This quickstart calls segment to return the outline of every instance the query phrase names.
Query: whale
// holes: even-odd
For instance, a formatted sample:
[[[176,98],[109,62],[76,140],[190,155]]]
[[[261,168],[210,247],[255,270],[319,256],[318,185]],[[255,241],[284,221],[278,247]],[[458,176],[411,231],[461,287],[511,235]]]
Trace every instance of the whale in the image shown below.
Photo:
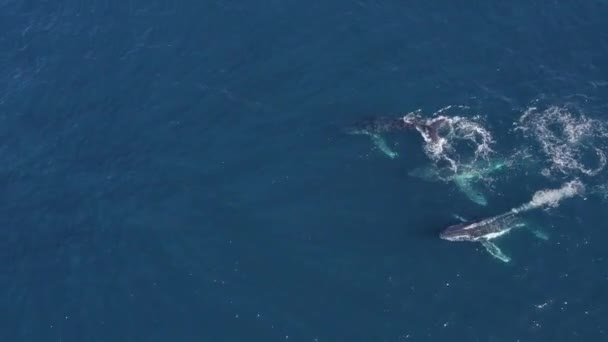
[[[526,223],[513,210],[500,215],[468,222],[464,222],[449,226],[440,233],[440,238],[449,241],[462,241],[479,242],[491,255],[500,260],[507,263],[512,259],[506,254],[492,241],[511,232],[515,228],[526,227]]]
[[[398,157],[398,153],[391,148],[382,135],[383,133],[400,130],[404,130],[414,127],[407,123],[402,118],[382,117],[373,117],[371,118],[366,118],[357,122],[353,125],[347,128],[347,133],[355,135],[365,135],[371,138],[373,145],[389,158],[394,159]]]
[[[465,222],[449,226],[439,233],[439,237],[444,240],[451,241],[461,241],[480,242],[491,255],[504,262],[510,262],[511,258],[507,255],[492,241],[509,233],[516,228],[525,227],[527,224],[521,219],[520,215],[524,213],[538,208],[547,207],[556,207],[564,199],[570,198],[584,194],[585,190],[584,184],[576,178],[574,180],[564,183],[561,188],[555,189],[546,189],[535,192],[530,201],[501,214],[487,218]],[[540,231],[533,234],[540,239],[546,240],[548,236]]]
[[[414,128],[414,122],[407,122],[401,117],[396,118],[394,117],[378,116],[380,117],[368,117],[358,121],[349,127],[347,131],[354,132],[361,132],[363,131],[373,133],[382,133],[401,130],[405,130],[409,129]]]
[[[433,141],[439,140],[438,130],[443,121],[436,119],[428,122],[422,119],[418,114],[410,113],[401,117],[388,117],[384,116],[365,118],[355,123],[346,129],[346,133],[357,135],[365,135],[370,137],[375,147],[377,148],[390,158],[394,159],[398,157],[398,153],[391,149],[382,135],[384,133],[396,131],[410,130],[413,129],[423,133],[423,136],[427,136]]]
[[[477,204],[485,207],[488,203],[485,195],[478,187],[479,183],[493,174],[507,170],[513,163],[508,160],[496,159],[488,161],[478,162],[471,165],[464,165],[454,173],[452,170],[440,169],[433,165],[414,169],[408,173],[408,175],[430,182],[435,182],[439,181],[448,182],[452,182],[460,192],[464,194],[468,199]]]

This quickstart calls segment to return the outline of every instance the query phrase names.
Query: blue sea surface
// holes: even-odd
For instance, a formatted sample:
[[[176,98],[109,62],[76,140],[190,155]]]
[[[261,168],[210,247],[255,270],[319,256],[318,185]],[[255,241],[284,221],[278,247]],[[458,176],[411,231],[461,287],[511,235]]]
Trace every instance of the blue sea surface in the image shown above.
[[[592,175],[575,171],[542,173],[552,163],[539,142],[513,128],[532,106],[541,112],[554,106],[608,125],[608,1],[579,2],[535,1],[488,2],[467,6],[451,2],[393,1],[180,1],[0,1],[0,341],[608,341],[608,238],[606,202],[598,190],[531,213],[536,224],[550,237],[545,241],[521,229],[495,242],[513,258],[508,264],[491,257],[478,243],[441,241],[439,231],[459,220],[493,216],[529,201],[537,190],[558,188],[565,182],[578,179],[589,189],[601,189],[608,180],[603,169]],[[479,116],[493,138],[497,156],[528,149],[541,164],[507,171],[485,188],[488,206],[473,204],[452,183],[425,181],[408,174],[416,168],[433,166],[416,131],[390,132],[384,136],[400,157],[388,159],[366,137],[346,134],[345,128],[367,117],[397,117],[419,109],[426,117],[447,106],[467,106],[466,115]],[[560,147],[587,146],[585,151],[608,150],[596,137],[575,135]],[[595,165],[592,152],[582,161]]]

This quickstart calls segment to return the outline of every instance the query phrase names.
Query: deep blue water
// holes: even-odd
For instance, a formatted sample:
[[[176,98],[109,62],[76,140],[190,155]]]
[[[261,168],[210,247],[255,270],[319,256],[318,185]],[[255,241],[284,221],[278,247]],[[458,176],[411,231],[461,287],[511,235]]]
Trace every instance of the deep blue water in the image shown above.
[[[538,146],[512,132],[513,124],[531,104],[575,106],[590,117],[608,121],[608,2],[592,1],[581,3],[520,1],[463,6],[449,2],[361,1],[299,2],[183,1],[178,4],[149,1],[70,1],[48,2],[0,0],[0,161],[0,341],[589,341],[608,340],[608,298],[607,203],[597,196],[569,200],[549,212],[533,213],[551,238],[544,242],[523,231],[511,234],[499,243],[514,261],[503,265],[475,244],[440,241],[438,231],[455,221],[454,214],[472,218],[493,215],[529,200],[535,190],[557,186],[579,174],[545,177],[533,168],[496,181],[486,208],[470,202],[450,184],[424,181],[408,176],[408,171],[429,163],[416,133],[390,134],[401,156],[393,161],[383,156],[363,137],[344,134],[343,127],[371,115],[400,115],[418,109],[428,114],[448,105],[466,105],[482,116],[495,138],[498,152]],[[580,178],[589,184],[602,185],[605,175]]]

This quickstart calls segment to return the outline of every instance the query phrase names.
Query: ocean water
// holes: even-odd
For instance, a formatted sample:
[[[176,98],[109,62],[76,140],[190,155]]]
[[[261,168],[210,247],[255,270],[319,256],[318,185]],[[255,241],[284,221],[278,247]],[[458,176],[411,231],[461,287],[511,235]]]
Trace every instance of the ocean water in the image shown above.
[[[518,341],[608,341],[608,278],[606,172],[601,157],[608,152],[608,3],[600,0],[582,3],[517,1],[464,6],[447,2],[361,1],[184,1],[176,3],[152,1],[0,1],[0,305],[0,341]],[[587,189],[578,196],[528,212],[526,219],[549,239],[539,239],[527,229],[517,230],[495,242],[513,261],[503,264],[474,242],[441,241],[439,231],[460,221],[492,216],[529,202],[538,190],[555,189],[576,179]],[[476,126],[491,135],[491,151],[482,155],[474,150],[485,142],[466,129],[443,132],[446,149],[435,155],[416,130],[384,132],[382,137],[400,156],[388,159],[366,136],[347,134],[347,128],[366,118],[399,117],[418,110],[422,118],[444,117]],[[461,170],[479,171],[474,160],[509,159],[510,167],[466,182],[488,200],[486,205],[477,204],[451,181],[447,157]],[[414,169],[439,176],[415,177]]]

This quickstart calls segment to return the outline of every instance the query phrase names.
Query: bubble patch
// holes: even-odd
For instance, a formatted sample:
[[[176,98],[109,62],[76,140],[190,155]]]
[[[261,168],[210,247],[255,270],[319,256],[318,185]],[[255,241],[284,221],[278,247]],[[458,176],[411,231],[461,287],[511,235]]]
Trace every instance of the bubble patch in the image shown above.
[[[608,135],[608,128],[604,122],[590,118],[579,112],[562,107],[552,106],[542,111],[535,107],[528,108],[515,124],[515,131],[521,132],[525,137],[536,141],[550,165],[541,172],[545,176],[549,177],[557,173],[565,175],[574,175],[578,173],[594,177],[603,171],[607,163],[606,146]]]
[[[421,135],[425,142],[424,151],[431,160],[437,164],[445,163],[454,172],[458,172],[460,168],[465,167],[480,159],[486,159],[494,152],[492,148],[494,141],[491,134],[482,124],[479,115],[469,118],[461,116],[445,116],[446,111],[457,109],[463,110],[469,108],[461,106],[448,106],[434,113],[431,118],[422,118],[420,111],[409,113],[402,118],[405,123],[411,123],[416,122],[416,129]]]

